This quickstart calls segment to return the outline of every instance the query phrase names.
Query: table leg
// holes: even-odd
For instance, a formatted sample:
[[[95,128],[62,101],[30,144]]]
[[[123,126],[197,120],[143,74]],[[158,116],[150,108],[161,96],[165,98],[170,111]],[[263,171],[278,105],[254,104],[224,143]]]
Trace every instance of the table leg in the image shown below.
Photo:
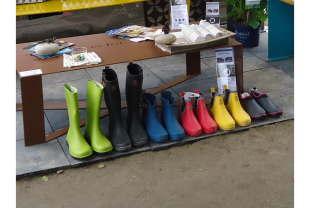
[[[241,93],[239,92],[244,91],[243,84],[243,45],[241,44],[237,46],[234,46],[234,57],[235,61],[236,79],[238,93]]]
[[[187,75],[198,74],[202,73],[201,72],[201,68],[200,55],[200,51],[196,52],[186,53],[186,71]]]
[[[44,116],[43,101],[42,78],[41,74],[39,75],[35,75],[31,76],[21,77],[20,81],[21,83],[22,108],[23,114],[24,136],[25,147],[36,144],[45,143],[45,131]]]

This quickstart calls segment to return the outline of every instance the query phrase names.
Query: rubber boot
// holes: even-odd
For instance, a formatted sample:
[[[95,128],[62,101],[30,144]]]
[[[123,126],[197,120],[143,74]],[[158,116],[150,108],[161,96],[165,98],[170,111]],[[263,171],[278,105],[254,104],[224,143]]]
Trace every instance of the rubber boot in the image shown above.
[[[144,93],[143,95],[142,93],[143,111],[142,117],[143,119],[143,123],[147,132],[149,136],[152,141],[160,143],[168,141],[168,133],[164,127],[163,127],[158,118],[156,109],[157,103],[157,99],[155,95],[148,93]]]
[[[185,132],[183,128],[178,121],[175,112],[175,99],[169,91],[162,91],[161,94],[162,107],[161,118],[163,125],[166,129],[168,133],[171,140],[182,140],[185,136]]]
[[[266,111],[262,108],[248,92],[242,91],[244,92],[240,92],[239,97],[240,103],[244,110],[248,113],[252,120],[253,119],[259,119],[267,117]]]
[[[78,102],[78,91],[75,87],[71,86],[69,83],[64,85],[64,90],[65,92],[68,111],[69,119],[69,128],[66,139],[69,147],[69,152],[72,157],[80,159],[83,158],[90,156],[93,152],[90,146],[84,138],[80,129],[80,118]]]
[[[119,87],[117,74],[113,69],[107,68],[102,70],[102,80],[104,84],[104,97],[109,113],[109,132],[110,140],[113,146],[116,151],[125,151],[131,149],[131,141],[129,136],[125,128],[123,121],[121,110],[121,99]]]
[[[227,131],[230,130],[234,130],[235,128],[235,122],[227,110],[224,104],[222,96],[215,91],[215,88],[211,88],[211,96],[210,109],[214,119],[220,128]]]
[[[184,93],[183,91],[180,95],[181,97],[181,103],[179,107],[179,118],[180,122],[184,129],[187,135],[188,134],[190,136],[200,136],[202,132],[202,129],[200,124],[199,123],[199,122],[194,114],[193,107],[191,101],[191,97],[187,95],[191,93],[188,92]]]
[[[224,101],[226,108],[231,115],[235,121],[237,125],[242,126],[249,126],[251,123],[251,119],[250,117],[242,107],[240,103],[238,94],[236,91],[232,91],[226,87],[228,86],[226,85],[224,85]]]
[[[195,100],[194,111],[196,116],[201,126],[203,131],[207,134],[211,134],[216,132],[218,127],[216,122],[214,120],[210,115],[207,109],[207,107],[203,96],[199,91],[197,88],[194,92],[200,95],[198,98],[197,96]]]
[[[99,123],[100,108],[103,91],[103,86],[99,83],[93,80],[88,80],[87,95],[87,102],[86,113],[87,115],[86,120],[86,124],[84,134],[85,139],[91,144],[91,148],[96,152],[99,153],[103,153],[111,151],[113,147],[110,141],[104,136],[100,130]]]
[[[140,107],[142,91],[143,75],[143,70],[139,65],[135,64],[130,64],[127,66],[126,85],[125,89],[126,93],[126,99],[128,108],[127,127],[127,131],[129,135],[134,146],[139,146],[146,145],[148,141],[148,135],[146,131],[143,126],[140,115]]]
[[[274,117],[281,116],[282,114],[282,109],[278,106],[270,99],[266,93],[263,93],[259,91],[258,90],[256,87],[252,87],[254,88],[250,89],[252,97],[256,100],[255,101],[266,111],[267,116]]]

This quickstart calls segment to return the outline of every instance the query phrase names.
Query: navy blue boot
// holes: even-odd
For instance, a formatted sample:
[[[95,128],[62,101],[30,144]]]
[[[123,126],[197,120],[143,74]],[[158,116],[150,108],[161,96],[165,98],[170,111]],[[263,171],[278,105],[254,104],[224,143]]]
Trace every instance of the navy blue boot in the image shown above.
[[[171,140],[182,140],[185,136],[185,132],[183,128],[179,122],[178,122],[175,111],[175,99],[169,91],[162,91],[161,94],[162,107],[161,118],[163,125],[165,126]]]
[[[144,93],[143,95],[142,93],[143,110],[143,114],[142,118],[145,129],[146,129],[149,136],[152,141],[160,143],[160,142],[164,142],[168,141],[168,134],[167,132],[160,122],[157,115],[156,109],[157,97],[152,94],[148,93]]]

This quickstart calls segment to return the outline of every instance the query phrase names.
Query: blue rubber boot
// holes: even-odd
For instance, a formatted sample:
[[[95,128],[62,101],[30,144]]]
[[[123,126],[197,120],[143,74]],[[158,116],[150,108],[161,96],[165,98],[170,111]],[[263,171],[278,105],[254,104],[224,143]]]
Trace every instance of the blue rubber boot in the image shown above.
[[[148,93],[144,93],[143,95],[142,93],[143,110],[143,114],[142,118],[144,126],[151,140],[159,143],[168,141],[168,134],[167,132],[160,122],[157,116],[156,108],[157,98],[152,94]]]
[[[165,91],[161,92],[162,109],[161,116],[162,122],[168,133],[171,140],[182,140],[185,136],[185,132],[183,128],[179,122],[178,122],[175,111],[175,99],[169,91]]]

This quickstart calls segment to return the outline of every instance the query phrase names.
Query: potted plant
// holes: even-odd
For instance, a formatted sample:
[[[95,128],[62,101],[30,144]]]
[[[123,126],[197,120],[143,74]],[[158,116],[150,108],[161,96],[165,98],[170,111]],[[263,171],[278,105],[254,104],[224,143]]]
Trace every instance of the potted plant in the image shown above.
[[[267,11],[267,0],[261,0],[260,3],[259,8],[250,8],[245,5],[246,0],[226,0],[226,4],[232,6],[231,11],[227,15],[227,19],[231,17],[233,18],[236,35],[236,40],[242,43],[244,47],[255,47],[259,45],[259,37],[260,27],[262,23],[266,21],[267,18],[265,14]]]

